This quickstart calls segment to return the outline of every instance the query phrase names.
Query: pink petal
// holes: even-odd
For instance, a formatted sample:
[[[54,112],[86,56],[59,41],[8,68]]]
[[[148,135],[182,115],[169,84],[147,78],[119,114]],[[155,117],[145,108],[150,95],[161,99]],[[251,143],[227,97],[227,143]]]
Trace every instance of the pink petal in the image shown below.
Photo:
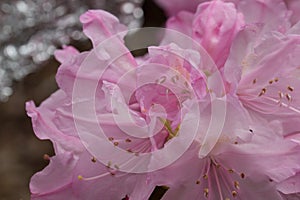
[[[109,13],[105,11],[101,10],[90,10],[80,16],[80,20],[83,25],[84,32],[92,41],[95,48],[99,43],[100,43],[113,36],[117,36],[117,33],[120,40],[125,36],[127,32],[127,27],[119,23],[119,21],[116,17]]]
[[[285,194],[300,193],[300,172],[298,172],[298,173],[291,177],[285,180],[277,185],[278,190]]]
[[[216,63],[219,68],[223,67],[229,53],[230,48],[231,44],[237,33],[241,30],[244,25],[243,15],[236,10],[234,4],[230,3],[225,3],[221,1],[213,1],[206,3],[200,4],[194,17],[192,29],[193,29],[193,38],[199,42],[206,50]]]
[[[30,190],[33,196],[33,197],[45,194],[58,193],[66,187],[70,186],[72,182],[72,172],[76,165],[77,159],[75,159],[73,155],[69,153],[65,153],[67,154],[60,154],[50,158],[50,164],[42,171],[35,174],[31,179],[30,186]],[[59,181],[56,181],[56,184],[53,184],[53,181],[59,179]]]
[[[160,6],[166,11],[169,16],[172,16],[183,10],[192,12],[196,11],[197,7],[197,5],[201,3],[207,1],[205,0],[190,0],[186,1],[180,0],[168,0],[170,1],[162,0],[155,0],[159,6]]]

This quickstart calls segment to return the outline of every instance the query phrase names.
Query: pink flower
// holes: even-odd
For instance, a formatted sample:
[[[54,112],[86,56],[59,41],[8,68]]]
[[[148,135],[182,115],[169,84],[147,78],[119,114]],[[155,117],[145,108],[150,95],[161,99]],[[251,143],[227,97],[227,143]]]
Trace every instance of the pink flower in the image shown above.
[[[264,24],[270,29],[279,29],[284,30],[287,23],[290,21],[294,24],[299,20],[298,13],[299,8],[299,4],[297,4],[297,0],[250,0],[251,1],[245,0],[186,0],[169,0],[171,1],[156,0],[157,3],[165,10],[168,15],[173,16],[179,14],[181,11],[196,12],[197,8],[197,5],[206,2],[220,1],[233,3],[239,13],[243,13],[246,24],[259,23]]]
[[[188,2],[181,0],[172,0],[168,1],[162,0],[155,0],[157,4],[165,10],[168,16],[172,16],[183,10],[193,12],[197,11],[196,10],[198,5],[203,2],[208,1],[206,0],[189,0]]]
[[[286,32],[290,27],[290,13],[282,0],[268,1],[262,1],[257,0],[253,1],[226,1],[227,3],[220,1],[210,1],[199,4],[197,11],[194,13],[183,11],[168,19],[166,27],[183,33],[197,41],[208,53],[214,61],[219,69],[223,67],[228,56],[233,41],[237,33],[242,30],[245,24],[251,25],[252,24],[256,24],[262,27],[262,33],[268,32],[274,30],[281,32]],[[162,43],[165,44],[169,42],[173,42],[185,47],[185,42],[181,42],[177,37],[172,36],[172,32],[168,32]]]
[[[200,139],[195,141],[189,150],[178,160],[173,164],[164,169],[160,170],[148,178],[153,182],[159,185],[163,185],[169,188],[163,198],[164,200],[173,199],[257,199],[261,200],[268,199],[282,199],[281,195],[276,184],[295,174],[300,167],[300,163],[298,160],[299,146],[292,142],[284,140],[282,136],[277,135],[265,123],[263,126],[257,125],[252,125],[246,113],[242,114],[243,108],[233,99],[227,100],[227,110],[224,128],[214,147],[208,154],[201,158],[196,153],[207,144]],[[207,125],[204,119],[204,123],[199,130],[201,135],[201,130],[205,130]],[[202,112],[206,120],[207,108],[207,106]],[[231,123],[238,119],[238,123]]]
[[[219,68],[223,67],[224,64],[229,53],[232,41],[237,33],[241,30],[244,24],[243,16],[236,11],[234,4],[229,3],[225,3],[221,1],[213,1],[211,2],[203,3],[199,5],[196,13],[194,14],[187,12],[181,12],[177,15],[173,17],[168,20],[166,28],[173,29],[177,31],[182,32],[187,35],[191,37],[205,49],[212,58],[218,67]],[[175,36],[171,41],[176,43],[177,38]],[[168,34],[165,39],[170,40]]]
[[[126,33],[123,25],[119,24],[118,19],[104,11],[91,11],[85,13],[81,17],[85,34],[93,41],[93,51],[80,53],[72,47],[65,47],[55,53],[56,58],[62,63],[56,77],[60,89],[52,95],[37,108],[32,101],[26,103],[27,114],[31,117],[35,134],[41,139],[50,139],[53,143],[56,155],[50,159],[50,165],[32,177],[30,187],[33,199],[61,199],[67,197],[74,199],[147,199],[156,185],[147,182],[148,172],[161,168],[177,159],[192,142],[193,137],[188,138],[182,134],[178,138],[184,137],[184,140],[176,139],[173,143],[173,139],[184,127],[179,130],[182,121],[186,118],[185,114],[191,105],[191,99],[202,99],[206,94],[206,84],[205,75],[196,68],[201,65],[199,53],[193,50],[183,50],[173,44],[166,46],[149,48],[149,59],[139,66],[124,44],[123,38]],[[158,151],[174,143],[180,145],[182,150],[172,154],[153,154]]]
[[[225,66],[225,77],[231,84],[231,92],[235,93],[243,104],[250,110],[254,118],[261,120],[280,120],[286,133],[292,133],[288,130],[295,126],[295,121],[299,120],[300,109],[299,94],[299,80],[298,76],[299,72],[298,60],[300,36],[295,34],[288,34],[284,35],[275,32],[267,34],[262,34],[259,27],[249,27],[238,36],[233,44],[229,58]]]

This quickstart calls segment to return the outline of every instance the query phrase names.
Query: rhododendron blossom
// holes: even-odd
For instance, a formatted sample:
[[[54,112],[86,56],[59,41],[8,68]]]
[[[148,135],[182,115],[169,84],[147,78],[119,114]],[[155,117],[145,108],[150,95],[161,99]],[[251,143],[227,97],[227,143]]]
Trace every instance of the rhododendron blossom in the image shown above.
[[[27,114],[31,117],[35,134],[41,139],[49,139],[53,144],[55,153],[53,157],[44,157],[51,161],[46,168],[32,177],[30,184],[32,199],[114,199],[138,200],[149,199],[155,188],[161,186],[167,190],[161,199],[202,199],[221,200],[238,199],[242,200],[263,199],[285,200],[299,199],[300,193],[300,100],[300,72],[300,30],[296,14],[291,11],[298,9],[293,1],[272,0],[225,0],[184,2],[185,6],[159,1],[172,17],[168,19],[164,36],[159,46],[147,47],[148,51],[144,57],[135,58],[124,44],[124,40],[127,30],[113,15],[101,10],[90,10],[79,17],[83,25],[83,32],[92,40],[93,48],[89,51],[80,53],[74,47],[66,46],[56,52],[55,57],[61,64],[57,73],[56,79],[60,89],[47,99],[37,108],[32,100],[26,103]]]

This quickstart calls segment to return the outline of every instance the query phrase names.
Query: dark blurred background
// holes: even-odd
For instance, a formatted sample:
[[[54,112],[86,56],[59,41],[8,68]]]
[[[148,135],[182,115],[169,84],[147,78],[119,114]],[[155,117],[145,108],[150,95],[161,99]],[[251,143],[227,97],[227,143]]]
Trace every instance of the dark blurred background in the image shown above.
[[[26,101],[33,100],[38,105],[52,93],[58,89],[55,79],[55,75],[59,65],[59,64],[53,57],[40,64],[39,67],[19,81],[13,81],[12,88],[14,92],[5,103],[3,102],[0,103],[0,200],[25,200],[30,199],[28,184],[29,186],[30,177],[35,173],[43,169],[49,163],[42,158],[44,154],[53,155],[52,144],[48,141],[41,141],[36,138],[32,130],[30,118],[26,116],[24,107]],[[143,26],[150,27],[156,27],[163,26],[165,19],[163,12],[150,0],[145,0],[142,6],[144,13],[144,19]],[[89,41],[71,41],[70,43],[81,51],[88,50],[91,46]],[[157,199],[154,194],[151,199]]]

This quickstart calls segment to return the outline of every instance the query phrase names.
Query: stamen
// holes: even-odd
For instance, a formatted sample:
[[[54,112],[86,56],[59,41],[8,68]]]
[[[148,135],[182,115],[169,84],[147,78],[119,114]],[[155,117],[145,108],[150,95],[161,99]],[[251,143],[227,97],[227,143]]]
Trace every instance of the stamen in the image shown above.
[[[279,79],[277,77],[273,80],[276,82],[278,82]]]
[[[200,180],[197,180],[196,183],[198,186],[200,184]]]
[[[107,138],[110,140],[108,141],[113,141],[115,139],[112,137]]]
[[[78,175],[78,180],[82,180],[87,181],[94,180],[100,178],[101,178],[110,174],[112,175],[112,173],[111,172],[107,172],[102,174],[101,174],[97,176],[87,178],[82,176],[83,175]]]
[[[257,81],[257,80],[256,77],[252,82],[254,85]]]

